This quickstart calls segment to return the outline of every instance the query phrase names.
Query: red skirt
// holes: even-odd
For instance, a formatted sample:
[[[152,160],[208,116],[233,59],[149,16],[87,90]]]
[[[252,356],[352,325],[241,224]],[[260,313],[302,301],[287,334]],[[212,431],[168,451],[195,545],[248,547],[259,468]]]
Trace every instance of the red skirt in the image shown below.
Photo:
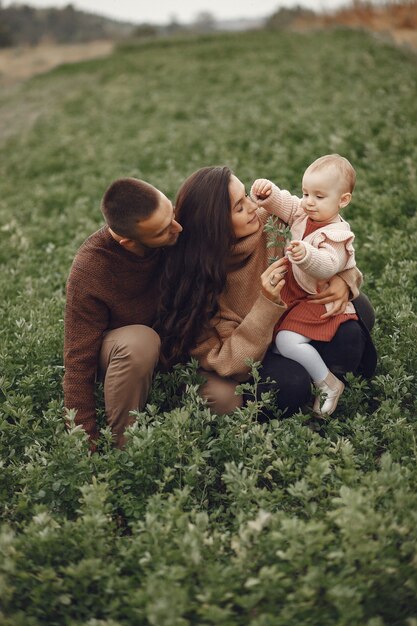
[[[289,330],[300,334],[313,340],[326,341],[331,341],[342,323],[352,319],[357,320],[358,318],[356,314],[341,314],[321,320],[321,315],[327,312],[325,305],[313,303],[307,300],[308,294],[299,286],[294,277],[291,264],[289,263],[286,278],[286,282],[281,292],[281,297],[288,307],[275,326],[273,338],[275,339],[277,332],[283,330]]]

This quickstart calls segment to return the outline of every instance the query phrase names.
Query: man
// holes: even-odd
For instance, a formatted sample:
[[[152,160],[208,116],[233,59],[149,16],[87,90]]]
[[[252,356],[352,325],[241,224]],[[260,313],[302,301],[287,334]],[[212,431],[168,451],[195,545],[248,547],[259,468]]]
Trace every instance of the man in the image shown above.
[[[151,327],[156,312],[159,273],[162,266],[162,247],[175,244],[182,228],[175,218],[172,204],[167,197],[150,184],[134,178],[122,178],[113,182],[104,194],[101,208],[107,224],[88,238],[76,255],[68,279],[65,318],[64,362],[65,370],[64,383],[65,407],[77,410],[75,421],[85,429],[90,438],[92,450],[99,435],[96,420],[95,383],[97,378],[104,380],[105,413],[117,447],[123,446],[125,429],[134,421],[129,411],[143,409],[149,392],[153,373],[159,357],[160,339]]]

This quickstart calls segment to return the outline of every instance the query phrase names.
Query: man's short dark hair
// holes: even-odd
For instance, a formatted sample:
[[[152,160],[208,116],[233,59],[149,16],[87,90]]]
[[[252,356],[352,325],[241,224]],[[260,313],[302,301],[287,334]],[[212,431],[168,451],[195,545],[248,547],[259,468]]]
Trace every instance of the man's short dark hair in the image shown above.
[[[137,226],[138,222],[147,218],[154,212],[159,203],[159,198],[157,190],[151,185],[141,180],[133,178],[121,178],[114,181],[106,191],[102,199],[101,208],[103,214],[108,225],[116,234],[133,239],[137,237]]]

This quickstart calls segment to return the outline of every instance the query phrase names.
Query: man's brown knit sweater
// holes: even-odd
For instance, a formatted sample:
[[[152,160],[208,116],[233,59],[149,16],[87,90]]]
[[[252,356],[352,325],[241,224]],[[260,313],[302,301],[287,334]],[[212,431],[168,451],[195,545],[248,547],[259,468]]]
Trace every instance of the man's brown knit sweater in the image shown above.
[[[134,324],[152,325],[156,311],[158,275],[161,264],[161,249],[157,249],[146,257],[140,257],[126,250],[113,239],[106,225],[87,239],[79,250],[74,260],[67,283],[67,294],[65,316],[64,362],[65,369],[64,384],[65,407],[77,409],[76,423],[81,425],[93,440],[98,436],[96,420],[95,391],[95,381],[103,333],[108,330]]]

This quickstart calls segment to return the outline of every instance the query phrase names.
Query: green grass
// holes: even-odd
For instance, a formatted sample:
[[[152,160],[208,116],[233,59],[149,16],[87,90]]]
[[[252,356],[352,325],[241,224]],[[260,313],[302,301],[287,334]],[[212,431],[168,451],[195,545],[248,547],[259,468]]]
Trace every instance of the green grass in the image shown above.
[[[415,101],[417,77],[416,57],[362,34],[341,30],[305,35],[258,33],[163,41],[123,47],[107,59],[66,66],[0,94],[0,460],[0,498],[3,524],[0,536],[0,623],[6,626],[74,625],[103,626],[131,625],[183,626],[197,624],[268,626],[417,626],[416,313],[417,112]],[[61,388],[64,293],[66,275],[79,244],[102,223],[99,205],[103,191],[115,177],[130,175],[147,179],[173,199],[182,180],[198,166],[227,163],[247,185],[262,175],[297,194],[303,170],[315,157],[334,150],[350,158],[358,173],[357,189],[346,215],[356,233],[357,260],[378,317],[374,335],[380,356],[377,374],[371,382],[352,379],[334,419],[315,429],[301,416],[260,426],[247,410],[215,419],[197,398],[193,368],[157,381],[148,411],[140,415],[124,452],[112,449],[104,430],[101,455],[88,456],[84,434],[75,428],[69,435],[63,429]],[[189,392],[181,400],[173,390],[186,380]]]

